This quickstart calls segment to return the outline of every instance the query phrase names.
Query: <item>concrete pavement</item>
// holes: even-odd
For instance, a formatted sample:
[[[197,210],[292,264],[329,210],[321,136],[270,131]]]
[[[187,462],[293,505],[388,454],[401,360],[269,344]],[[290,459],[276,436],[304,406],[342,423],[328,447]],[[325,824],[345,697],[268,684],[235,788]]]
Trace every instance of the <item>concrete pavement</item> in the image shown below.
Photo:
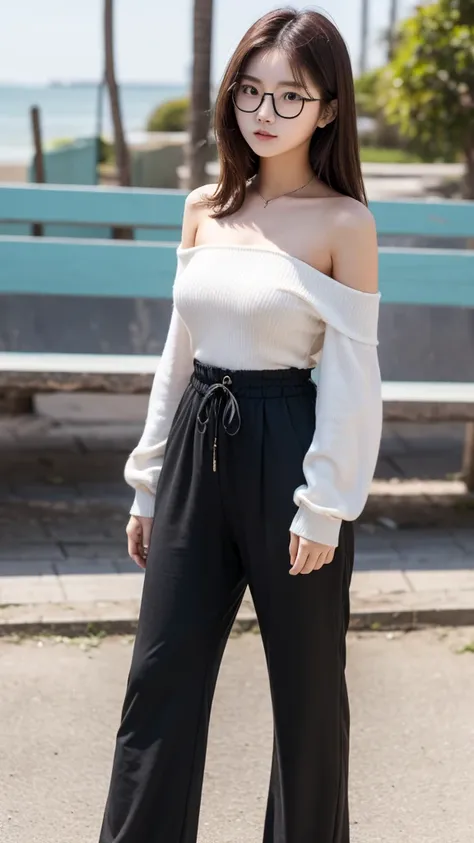
[[[80,632],[91,628],[122,632],[135,630],[144,574],[126,557],[124,542],[103,541],[92,544],[74,544],[73,556],[64,557],[59,551],[71,552],[68,543],[50,544],[18,545],[15,559],[5,558],[4,551],[0,551],[0,632],[53,629],[59,632]],[[380,532],[368,536],[358,531],[355,568],[351,588],[351,628],[411,628],[418,625],[437,624],[453,625],[474,623],[474,548],[471,531],[450,531],[424,530],[413,536],[413,530],[389,538]],[[237,628],[244,630],[256,627],[257,621],[251,598],[247,593],[237,619]]]
[[[393,163],[365,162],[361,165],[365,187],[369,200],[425,199],[428,192],[434,197],[437,193],[443,198],[443,184],[447,181],[459,183],[463,174],[463,164],[434,164],[412,163],[403,164]],[[219,173],[219,165],[218,161],[212,161],[206,167],[210,180],[217,180]],[[188,171],[186,165],[181,165],[177,169],[180,182],[185,183]]]
[[[459,628],[401,633],[349,633],[347,674],[351,706],[350,807],[351,843],[469,843],[474,834],[472,700],[474,696],[474,629]],[[38,640],[0,641],[0,673],[2,677],[0,712],[0,839],[5,843],[96,843],[109,779],[114,742],[131,654],[131,637],[62,642],[48,637]],[[268,783],[272,735],[269,689],[260,638],[249,633],[229,640],[220,674],[212,715],[200,824],[199,843],[260,843]],[[293,700],[297,717],[299,701]]]
[[[55,396],[41,399],[39,417],[4,418],[0,425],[0,535],[0,629],[49,629],[80,631],[92,626],[123,631],[134,630],[142,586],[142,572],[127,558],[124,531],[131,494],[122,477],[124,460],[140,434],[145,406],[144,396],[128,399],[101,396],[100,401],[86,396]],[[376,475],[367,506],[357,525],[356,562],[352,585],[352,627],[395,626],[409,627],[421,623],[474,624],[474,496],[468,495],[455,473],[461,462],[463,425],[391,425],[386,425]],[[251,599],[247,595],[237,622],[241,629],[255,627],[256,621]]]

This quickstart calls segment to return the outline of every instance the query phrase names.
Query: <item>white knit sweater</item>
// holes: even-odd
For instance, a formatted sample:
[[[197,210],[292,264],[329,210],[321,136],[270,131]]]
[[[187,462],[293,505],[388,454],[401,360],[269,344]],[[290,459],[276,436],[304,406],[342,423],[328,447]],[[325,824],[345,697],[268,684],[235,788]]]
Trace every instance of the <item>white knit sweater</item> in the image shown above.
[[[136,491],[131,514],[152,517],[154,497],[173,416],[193,370],[193,357],[204,363],[231,369],[281,369],[289,367],[307,368],[316,366],[318,386],[314,437],[302,463],[305,483],[293,491],[298,510],[289,528],[300,536],[337,547],[341,520],[357,519],[365,505],[379,452],[382,424],[381,381],[377,349],[377,334],[380,293],[367,293],[348,287],[285,252],[262,246],[216,244],[177,249],[177,269],[173,287],[173,308],[168,334],[152,387],[146,423],[140,442],[130,455],[125,468],[125,479]]]

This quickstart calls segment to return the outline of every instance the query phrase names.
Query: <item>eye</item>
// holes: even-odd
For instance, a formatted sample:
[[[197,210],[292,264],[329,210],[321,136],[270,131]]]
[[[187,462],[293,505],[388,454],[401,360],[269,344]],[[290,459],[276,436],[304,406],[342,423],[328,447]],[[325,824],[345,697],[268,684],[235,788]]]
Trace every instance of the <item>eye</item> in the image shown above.
[[[241,87],[242,92],[245,94],[253,96],[258,96],[258,92],[256,88],[254,86],[247,84],[243,84]]]
[[[284,94],[284,98],[289,97],[288,101],[291,102],[298,102],[302,100],[301,96],[295,92],[288,92]]]

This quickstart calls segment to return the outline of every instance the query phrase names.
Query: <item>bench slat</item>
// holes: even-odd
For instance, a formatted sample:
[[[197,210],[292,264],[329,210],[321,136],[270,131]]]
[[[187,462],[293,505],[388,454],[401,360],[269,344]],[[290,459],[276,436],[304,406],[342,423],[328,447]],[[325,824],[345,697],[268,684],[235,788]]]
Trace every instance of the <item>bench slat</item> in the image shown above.
[[[0,372],[60,372],[69,373],[86,372],[108,374],[106,373],[147,374],[154,373],[161,358],[160,355],[63,353],[5,352],[0,352]],[[384,381],[382,385],[382,394],[385,401],[402,401],[406,402],[429,401],[454,402],[474,402],[474,383],[465,382],[407,381]]]
[[[16,238],[0,237],[0,293],[77,295],[132,298],[136,297],[171,298],[173,280],[176,272],[176,247],[168,244],[144,241],[83,241],[79,239],[51,238]]]
[[[445,200],[441,202],[421,201],[404,199],[396,201],[374,201],[369,203],[369,207],[374,215],[379,235],[410,235],[446,237],[457,237],[461,238],[474,236],[474,202]]]
[[[85,372],[105,374],[109,373],[144,374],[154,373],[161,355],[97,354],[63,353],[5,352],[0,352],[0,372],[49,372],[80,373]]]
[[[67,223],[108,226],[165,227],[180,228],[187,191],[163,189],[159,191],[151,189],[133,188],[57,185],[2,185],[0,189],[0,221],[9,222],[22,222]]]
[[[25,223],[36,222],[59,224],[68,223],[107,226],[116,225],[167,228],[180,228],[187,190],[180,190],[60,185],[1,185],[0,190],[0,221]],[[474,202],[447,200],[435,202],[403,199],[394,201],[371,201],[369,206],[375,217],[379,234],[463,237],[472,237],[474,230]]]
[[[144,241],[110,241],[55,238],[13,237],[2,236],[0,240],[0,293],[47,294],[136,298],[166,298],[171,296],[176,267],[176,243]],[[394,249],[385,247],[380,249],[380,288],[384,302],[462,306],[474,307],[474,251],[444,250]]]
[[[474,251],[459,250],[401,249],[383,246],[379,251],[380,286],[383,301],[395,303],[441,305],[474,307]]]
[[[0,389],[11,390],[17,395],[59,391],[76,392],[80,391],[136,394],[149,392],[154,374],[160,359],[159,355],[56,354],[44,354],[5,352],[0,354]],[[389,421],[450,421],[467,422],[474,421],[474,383],[430,382],[387,382],[382,383],[382,394],[384,405],[384,420]]]

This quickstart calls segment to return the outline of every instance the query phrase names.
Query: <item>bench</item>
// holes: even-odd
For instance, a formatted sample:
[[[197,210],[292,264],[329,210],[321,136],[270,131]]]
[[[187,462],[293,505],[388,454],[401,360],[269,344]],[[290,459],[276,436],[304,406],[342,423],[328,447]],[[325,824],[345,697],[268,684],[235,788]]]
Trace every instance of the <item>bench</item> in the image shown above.
[[[0,295],[49,295],[117,298],[170,299],[176,263],[175,249],[180,237],[185,191],[36,185],[32,186],[0,185]],[[148,392],[159,355],[136,355],[23,353],[3,349],[0,353],[0,395],[11,396],[25,407],[34,393],[57,391],[101,391],[128,393]],[[464,248],[441,248],[388,245],[380,246],[380,286],[383,303],[462,308],[474,308],[474,251]],[[474,491],[474,378],[459,383],[445,380],[383,380],[384,418],[388,421],[456,421],[466,423],[466,439],[462,473],[469,489]],[[379,201],[370,203],[380,236],[414,237],[469,239],[474,231],[474,203],[464,202]],[[115,227],[133,228],[134,240],[103,239],[104,230],[110,232]],[[43,224],[45,237],[35,237],[27,232],[38,222]]]

